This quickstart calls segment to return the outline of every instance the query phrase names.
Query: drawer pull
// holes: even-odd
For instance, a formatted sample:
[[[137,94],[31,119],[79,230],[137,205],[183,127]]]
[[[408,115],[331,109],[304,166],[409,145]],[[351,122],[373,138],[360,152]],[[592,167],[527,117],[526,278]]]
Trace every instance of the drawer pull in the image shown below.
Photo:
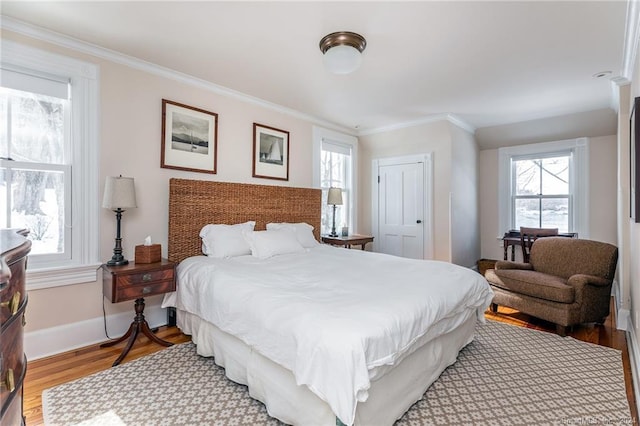
[[[13,392],[15,389],[15,382],[13,369],[8,369],[6,373],[6,377],[2,381],[0,384],[0,387],[7,389],[9,392]]]
[[[152,292],[152,291],[151,287],[143,287],[142,292],[142,294],[148,294]]]
[[[11,313],[11,315],[14,315],[18,310],[21,295],[20,292],[15,292],[11,298],[10,300],[0,303],[0,307],[4,307],[8,308]]]
[[[152,280],[152,275],[151,273],[147,273],[142,276],[142,281],[144,282],[148,282]]]

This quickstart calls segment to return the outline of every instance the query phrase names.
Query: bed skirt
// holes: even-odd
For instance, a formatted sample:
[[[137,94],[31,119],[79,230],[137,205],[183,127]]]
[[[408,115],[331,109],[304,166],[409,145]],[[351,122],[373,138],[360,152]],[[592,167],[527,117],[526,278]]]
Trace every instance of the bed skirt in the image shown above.
[[[236,337],[222,331],[212,324],[184,311],[177,310],[177,325],[186,334],[191,335],[199,355],[209,357],[214,355],[216,364],[224,368],[226,376],[231,380],[248,386],[250,396],[264,403],[269,414],[287,424],[336,426],[336,416],[325,402],[303,385],[297,385],[293,373],[253,350]],[[372,381],[367,401],[358,403],[355,420],[355,425],[391,425],[407,411],[416,401],[420,400],[428,388],[448,366],[455,362],[459,351],[473,340],[477,318],[475,309],[460,313],[461,325],[450,332],[437,337],[416,350],[380,377]]]

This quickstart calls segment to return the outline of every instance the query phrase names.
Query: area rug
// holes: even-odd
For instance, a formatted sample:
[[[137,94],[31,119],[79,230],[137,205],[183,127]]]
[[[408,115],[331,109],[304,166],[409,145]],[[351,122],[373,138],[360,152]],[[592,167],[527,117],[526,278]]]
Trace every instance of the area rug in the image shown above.
[[[441,376],[396,424],[413,426],[454,424],[458,425],[625,424],[632,424],[625,388],[620,351],[546,333],[491,321],[478,326],[475,340],[460,352],[457,362],[445,370]],[[243,424],[250,425],[281,425],[279,421],[269,417],[263,404],[250,398],[246,387],[232,382],[225,377],[223,369],[215,365],[213,359],[197,356],[193,343],[184,343],[105,371],[43,391],[43,416],[47,425],[211,425]]]

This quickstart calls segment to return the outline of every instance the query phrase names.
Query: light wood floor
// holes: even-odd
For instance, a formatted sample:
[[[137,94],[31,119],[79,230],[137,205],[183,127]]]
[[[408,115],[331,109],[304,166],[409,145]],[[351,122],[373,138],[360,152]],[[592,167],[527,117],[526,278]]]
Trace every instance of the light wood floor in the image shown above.
[[[29,362],[24,389],[24,412],[28,426],[43,425],[41,396],[42,390],[104,370],[108,369],[120,353],[125,343],[123,343],[111,348],[101,348],[95,345],[47,358]],[[635,425],[637,411],[631,375],[631,368],[626,343],[625,332],[615,329],[615,319],[612,313],[603,326],[585,326],[577,327],[568,334],[576,339],[617,349],[622,351],[627,394]],[[501,306],[497,314],[487,311],[487,318],[524,327],[555,332],[555,326]],[[165,348],[151,342],[145,337],[140,337],[123,362],[129,362],[135,359]],[[162,339],[176,343],[182,343],[190,340],[189,336],[184,335],[176,327],[161,327],[156,334]]]

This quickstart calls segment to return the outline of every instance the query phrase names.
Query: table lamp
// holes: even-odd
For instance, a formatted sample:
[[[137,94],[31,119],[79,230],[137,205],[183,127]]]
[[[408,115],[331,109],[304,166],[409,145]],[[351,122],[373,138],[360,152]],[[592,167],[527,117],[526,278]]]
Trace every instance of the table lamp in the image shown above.
[[[331,233],[328,235],[332,237],[337,237],[335,222],[336,206],[343,204],[342,197],[342,189],[340,188],[331,187],[328,191],[327,204],[333,206],[333,215],[332,228]]]
[[[125,265],[130,262],[122,256],[121,222],[122,212],[128,209],[137,207],[135,194],[134,179],[127,177],[120,177],[106,177],[102,207],[108,209],[113,210],[116,214],[117,228],[115,241],[115,245],[112,258],[106,264],[110,266],[116,266]]]

